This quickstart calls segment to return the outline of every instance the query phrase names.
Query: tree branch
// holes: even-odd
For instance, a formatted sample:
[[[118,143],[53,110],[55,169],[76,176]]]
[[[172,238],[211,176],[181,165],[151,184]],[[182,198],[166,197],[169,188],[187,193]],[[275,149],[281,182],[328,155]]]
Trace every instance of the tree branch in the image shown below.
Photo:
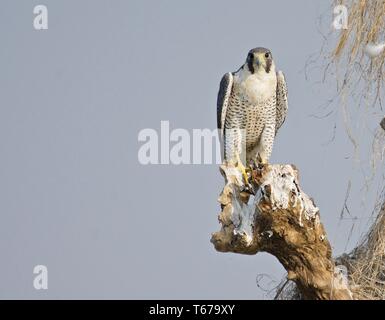
[[[242,177],[238,169],[229,164],[223,164],[220,168],[221,172],[225,179],[225,186],[219,198],[222,210],[218,217],[222,227],[220,231],[213,234],[211,240],[217,251],[245,254],[255,254],[259,252],[267,252],[275,256],[287,271],[287,278],[295,282],[301,294],[304,299],[352,299],[352,295],[349,289],[347,281],[335,266],[330,245],[327,239],[325,230],[320,220],[319,210],[311,199],[300,189],[298,172],[294,165],[266,165],[260,168],[253,168],[251,180],[257,191],[255,196],[242,192],[243,186]]]

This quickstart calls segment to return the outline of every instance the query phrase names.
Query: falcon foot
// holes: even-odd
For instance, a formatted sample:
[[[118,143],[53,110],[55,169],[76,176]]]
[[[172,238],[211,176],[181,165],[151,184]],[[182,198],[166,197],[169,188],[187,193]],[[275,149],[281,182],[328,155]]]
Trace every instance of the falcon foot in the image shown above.
[[[244,182],[246,186],[249,182],[249,178],[246,170],[247,170],[244,165],[243,165],[241,161],[238,161],[236,165],[236,167],[242,174],[244,181]]]
[[[239,161],[238,160],[237,166],[238,170],[240,170],[242,174],[244,181],[244,185],[242,189],[241,188],[241,192],[245,192],[249,194],[255,195],[255,192],[253,187],[249,182],[248,170],[250,172],[252,172],[253,171],[249,169],[251,168],[247,168]]]

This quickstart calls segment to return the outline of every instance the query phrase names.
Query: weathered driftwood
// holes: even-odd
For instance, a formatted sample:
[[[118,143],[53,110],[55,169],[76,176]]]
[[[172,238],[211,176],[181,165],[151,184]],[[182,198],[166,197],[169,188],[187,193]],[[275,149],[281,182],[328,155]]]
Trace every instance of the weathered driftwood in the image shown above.
[[[298,170],[292,165],[267,165],[253,169],[251,181],[257,191],[255,196],[244,192],[242,176],[238,169],[229,164],[223,164],[220,169],[225,179],[225,186],[219,198],[222,210],[218,217],[222,226],[220,231],[213,234],[211,241],[219,252],[231,252],[243,254],[255,254],[262,251],[267,252],[275,256],[287,271],[287,278],[295,282],[301,294],[304,299],[352,299],[352,295],[349,289],[346,279],[336,267],[332,257],[331,247],[327,239],[325,230],[320,220],[319,210],[311,198],[302,191],[299,185]]]

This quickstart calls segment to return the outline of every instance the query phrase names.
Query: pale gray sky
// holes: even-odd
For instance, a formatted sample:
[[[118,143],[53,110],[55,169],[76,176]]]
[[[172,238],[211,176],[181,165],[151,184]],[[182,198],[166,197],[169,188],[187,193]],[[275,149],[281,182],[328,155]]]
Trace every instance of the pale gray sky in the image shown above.
[[[328,1],[321,0],[269,1],[179,1],[175,0],[147,1],[1,0],[0,21],[1,48],[0,55],[0,298],[182,298],[263,298],[265,293],[256,286],[257,274],[268,274],[279,281],[285,272],[275,258],[266,254],[251,256],[217,253],[209,241],[211,232],[217,231],[219,206],[216,200],[223,184],[217,165],[145,166],[138,164],[138,132],[144,128],[160,129],[160,120],[169,120],[172,128],[216,128],[216,97],[220,78],[226,71],[234,71],[243,63],[250,48],[264,46],[271,49],[278,68],[285,72],[289,89],[289,115],[277,138],[271,162],[295,163],[300,170],[302,188],[315,199],[336,253],[344,250],[351,224],[337,225],[351,171],[351,147],[338,117],[322,120],[309,116],[328,99],[334,84],[322,85],[306,80],[303,71],[306,59],[320,49],[322,38],[317,29],[317,18],[323,13],[331,19]],[[33,29],[33,6],[45,3],[49,14],[49,30],[39,31]],[[49,274],[49,290],[36,291],[33,287],[33,267],[38,264],[47,265]],[[335,122],[337,126],[335,141],[325,145],[332,135]],[[314,69],[313,74],[320,76],[323,70]]]

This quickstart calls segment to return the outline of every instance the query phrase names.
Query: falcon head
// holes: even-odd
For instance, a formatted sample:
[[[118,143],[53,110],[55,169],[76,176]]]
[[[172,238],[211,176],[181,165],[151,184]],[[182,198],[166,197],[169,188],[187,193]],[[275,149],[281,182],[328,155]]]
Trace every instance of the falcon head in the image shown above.
[[[257,48],[251,49],[248,54],[246,62],[246,65],[251,74],[258,73],[270,73],[271,69],[274,64],[271,52],[269,49],[259,47]]]

